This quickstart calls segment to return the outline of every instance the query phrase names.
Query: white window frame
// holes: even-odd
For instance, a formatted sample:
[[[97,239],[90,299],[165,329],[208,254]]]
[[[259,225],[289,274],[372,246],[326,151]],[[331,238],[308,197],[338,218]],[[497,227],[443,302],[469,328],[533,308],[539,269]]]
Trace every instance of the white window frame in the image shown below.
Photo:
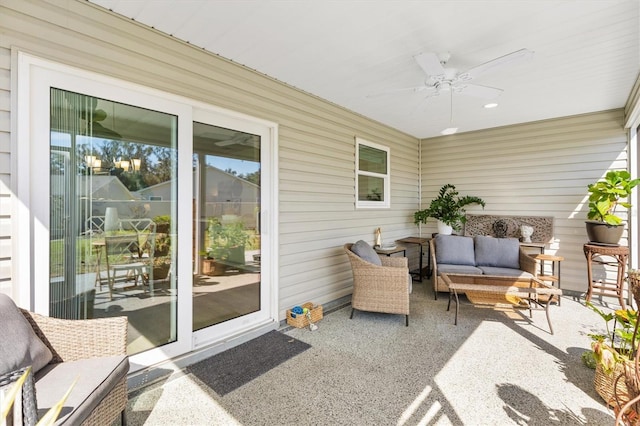
[[[382,209],[391,207],[391,173],[390,150],[388,146],[381,145],[358,137],[355,137],[355,204],[356,208],[369,209]],[[364,146],[386,152],[386,161],[387,167],[386,174],[360,170],[359,165],[359,160],[360,146]],[[360,176],[369,176],[383,179],[383,201],[362,200],[359,199],[359,182]]]

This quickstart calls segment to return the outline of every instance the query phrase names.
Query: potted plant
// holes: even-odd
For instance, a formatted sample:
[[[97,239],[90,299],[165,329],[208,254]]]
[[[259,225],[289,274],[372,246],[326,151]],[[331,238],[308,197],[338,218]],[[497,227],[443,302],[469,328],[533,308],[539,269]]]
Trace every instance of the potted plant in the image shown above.
[[[595,365],[596,372],[594,379],[596,390],[607,403],[614,401],[614,393],[620,394],[628,394],[624,379],[619,379],[614,392],[614,385],[617,378],[624,373],[624,364],[634,359],[639,340],[635,333],[638,322],[638,312],[628,308],[606,313],[589,302],[585,302],[587,306],[599,315],[605,322],[606,334],[588,334],[592,341],[591,345],[592,351],[583,354],[583,359],[587,365]],[[609,327],[612,320],[614,327]]]
[[[239,221],[230,223],[221,223],[217,217],[211,217],[209,221],[207,229],[209,243],[205,251],[207,258],[226,261],[232,263],[241,264],[245,264],[244,254],[246,245],[249,240],[249,236],[246,231],[243,223]]]
[[[480,204],[484,209],[485,203],[481,198],[474,196],[459,196],[454,185],[450,184],[445,184],[439,191],[438,197],[432,200],[428,208],[414,212],[414,224],[425,223],[428,218],[433,218],[438,220],[438,233],[443,234],[451,234],[453,230],[460,231],[463,225],[466,221],[465,213],[466,213],[465,207],[474,204]]]
[[[630,173],[625,170],[613,170],[607,172],[604,178],[595,183],[588,185],[589,199],[589,210],[586,223],[587,234],[590,241],[605,244],[617,245],[624,230],[623,220],[615,214],[618,206],[630,208],[631,204],[625,200],[631,195],[633,189],[640,183],[640,179],[631,179]]]

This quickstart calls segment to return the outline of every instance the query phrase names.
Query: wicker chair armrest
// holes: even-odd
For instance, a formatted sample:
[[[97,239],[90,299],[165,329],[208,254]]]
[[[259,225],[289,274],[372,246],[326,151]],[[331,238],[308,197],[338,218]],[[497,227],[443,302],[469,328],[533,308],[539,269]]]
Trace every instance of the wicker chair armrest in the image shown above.
[[[408,268],[408,259],[405,257],[389,257],[385,256],[380,258],[383,267],[407,268]]]
[[[35,332],[52,351],[54,355],[52,362],[72,361],[89,358],[119,355],[126,355],[127,335],[127,317],[118,317],[83,320],[73,320],[53,318],[22,310],[23,315],[27,318]]]
[[[520,269],[533,275],[536,276],[538,275],[538,262],[526,253],[526,252],[523,248],[519,248],[519,257]]]

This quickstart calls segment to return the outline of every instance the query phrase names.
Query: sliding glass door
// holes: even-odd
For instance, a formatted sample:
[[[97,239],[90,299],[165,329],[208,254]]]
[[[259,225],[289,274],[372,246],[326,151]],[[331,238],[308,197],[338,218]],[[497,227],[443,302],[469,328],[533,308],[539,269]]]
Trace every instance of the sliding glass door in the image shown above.
[[[24,281],[24,300],[33,300],[34,310],[54,317],[80,319],[127,316],[129,327],[127,347],[134,371],[227,339],[278,324],[273,260],[277,245],[272,237],[276,215],[266,216],[276,205],[273,151],[274,125],[153,90],[51,63],[24,55],[21,70],[29,69],[19,81],[21,93],[29,93],[19,102],[19,134],[28,135],[28,144],[19,145],[17,153],[19,206],[15,224],[22,238],[17,240],[16,278]]]
[[[245,324],[267,319],[269,310],[270,287],[263,279],[263,266],[271,258],[269,250],[263,251],[262,201],[267,197],[263,187],[263,164],[268,156],[263,147],[269,147],[270,136],[269,129],[262,125],[241,119],[223,118],[211,111],[195,110],[193,126],[194,250],[192,295],[193,299],[193,328],[195,343],[213,340],[217,337],[237,333]]]
[[[177,340],[176,324],[177,282],[175,272],[175,241],[177,164],[177,116],[63,90],[51,88],[50,175],[49,315],[61,318],[84,319],[126,315],[129,320],[128,353],[133,355]],[[163,195],[147,196],[150,191]]]
[[[195,209],[194,234],[197,254],[194,266],[193,297],[193,329],[198,330],[255,312],[260,310],[260,267],[261,263],[260,230],[260,136],[194,121],[193,133],[194,141],[194,169]]]

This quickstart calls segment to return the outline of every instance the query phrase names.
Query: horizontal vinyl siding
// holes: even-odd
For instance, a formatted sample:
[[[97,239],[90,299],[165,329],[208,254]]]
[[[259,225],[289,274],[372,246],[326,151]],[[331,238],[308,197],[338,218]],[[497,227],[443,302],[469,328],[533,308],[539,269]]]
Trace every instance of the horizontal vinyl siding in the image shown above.
[[[11,272],[11,256],[12,256],[10,223],[11,219],[11,168],[10,115],[11,84],[10,73],[11,54],[9,49],[0,47],[0,293],[12,295]]]
[[[343,243],[364,239],[373,242],[375,228],[381,227],[386,241],[415,234],[417,230],[410,219],[418,204],[418,140],[229,61],[126,19],[118,17],[88,3],[79,1],[49,2],[30,0],[6,0],[0,8],[4,28],[0,48],[14,47],[51,60],[93,71],[278,123],[279,127],[279,279],[279,315],[282,320],[286,309],[304,302],[326,303],[352,293],[351,269],[342,250]],[[355,136],[391,147],[391,208],[384,210],[355,210]]]
[[[484,210],[477,206],[469,206],[468,213],[484,214],[554,216],[554,239],[545,252],[564,257],[561,267],[563,289],[583,292],[587,289],[586,266],[583,245],[587,240],[584,222],[588,211],[587,185],[596,181],[610,169],[627,169],[627,137],[623,125],[624,111],[621,109],[550,120],[422,140],[422,206],[426,207],[442,185],[449,183],[454,184],[461,195],[474,195],[483,198],[487,204]],[[429,222],[422,230],[428,233],[435,231],[435,223]],[[612,279],[611,271],[604,271]],[[626,235],[621,243],[626,244]]]

